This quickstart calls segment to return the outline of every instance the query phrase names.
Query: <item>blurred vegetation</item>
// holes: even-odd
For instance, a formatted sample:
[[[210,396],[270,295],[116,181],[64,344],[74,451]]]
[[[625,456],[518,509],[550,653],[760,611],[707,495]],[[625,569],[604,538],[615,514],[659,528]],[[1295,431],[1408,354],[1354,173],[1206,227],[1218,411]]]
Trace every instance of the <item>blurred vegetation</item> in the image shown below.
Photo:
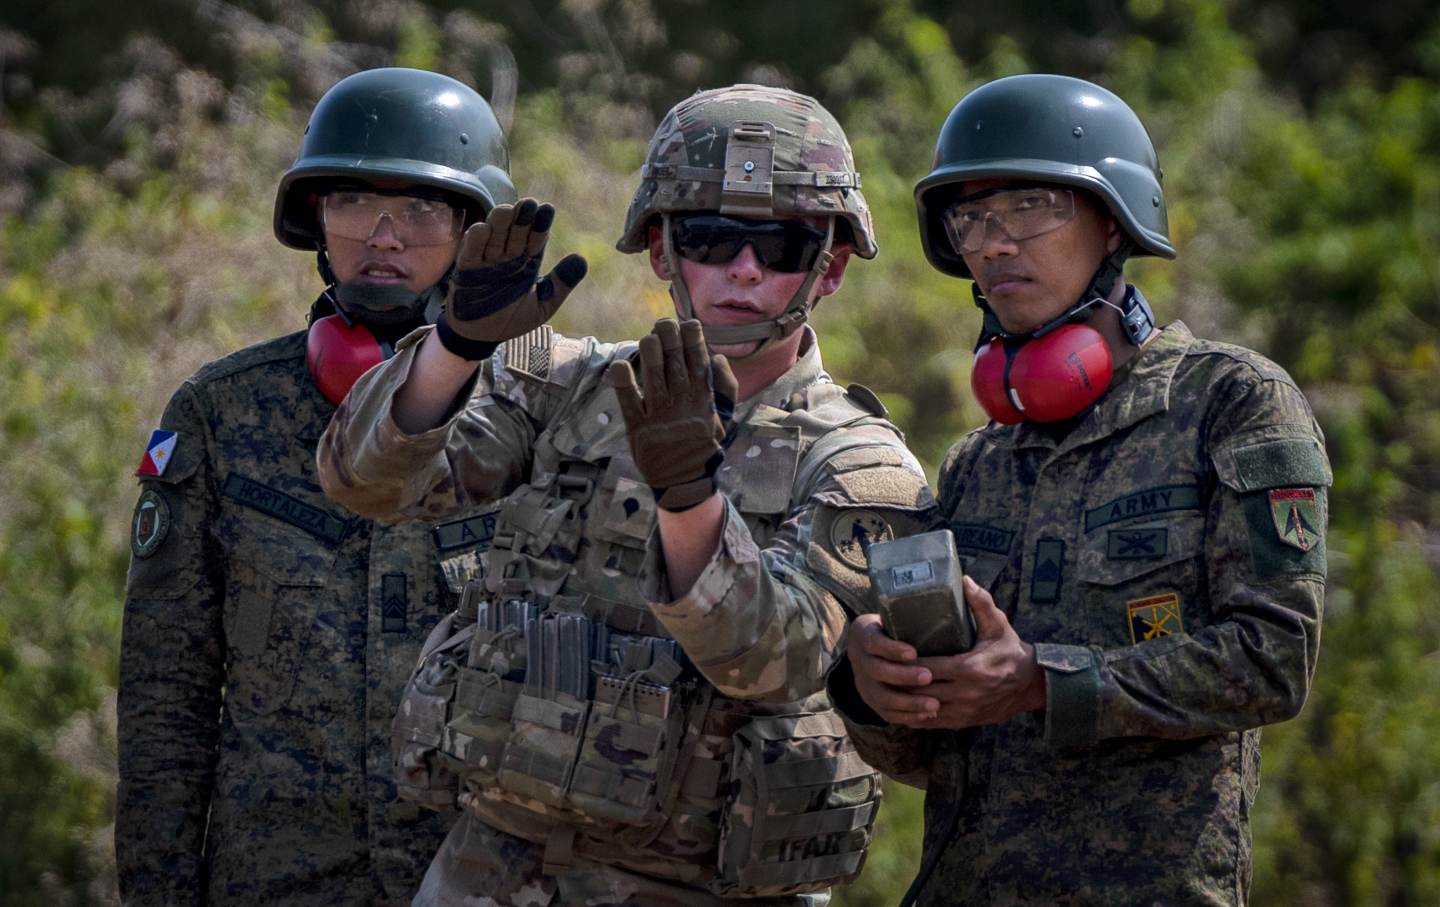
[[[833,0],[825,5],[685,0],[364,0],[151,0],[136,4],[10,0],[0,9],[0,840],[0,889],[10,905],[112,904],[113,697],[134,463],[172,388],[202,362],[265,336],[300,327],[317,285],[312,261],[273,242],[269,220],[276,180],[293,156],[308,107],[339,77],[372,65],[432,67],[476,84],[510,123],[517,184],[560,205],[556,251],[587,254],[592,276],[558,318],[562,329],[615,339],[642,331],[669,303],[644,261],[612,252],[649,132],[668,105],[696,89],[743,79],[787,85],[819,96],[848,128],[876,215],[883,256],[857,265],[816,317],[831,372],[879,390],[932,470],[950,441],[982,420],[966,389],[976,318],[966,286],[928,269],[916,241],[911,186],[926,171],[940,121],[966,89],[995,76],[1038,69],[1080,75],[1110,86],[1137,107],[1161,150],[1178,262],[1140,262],[1130,270],[1166,318],[1182,317],[1201,334],[1248,344],[1279,360],[1305,387],[1327,432],[1333,463],[1331,579],[1320,668],[1309,705],[1298,719],[1267,731],[1262,795],[1255,809],[1255,903],[1440,904],[1440,620],[1435,595],[1440,547],[1440,7],[1424,0],[1363,4],[1349,0],[1023,0],[980,8],[931,0]],[[865,876],[836,900],[855,906],[895,903],[918,859],[919,796],[894,787]]]

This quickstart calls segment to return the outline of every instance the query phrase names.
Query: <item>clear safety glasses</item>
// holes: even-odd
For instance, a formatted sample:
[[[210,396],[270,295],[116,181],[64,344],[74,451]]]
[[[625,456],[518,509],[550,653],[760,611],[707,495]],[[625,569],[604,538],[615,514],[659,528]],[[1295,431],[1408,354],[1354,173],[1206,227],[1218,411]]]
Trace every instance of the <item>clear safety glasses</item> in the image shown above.
[[[388,217],[397,239],[409,246],[443,245],[459,237],[464,212],[442,201],[410,195],[365,191],[338,190],[327,194],[322,198],[321,213],[324,228],[333,235],[354,240],[368,240],[374,233],[382,218]]]
[[[993,224],[1006,237],[1014,241],[1024,240],[1055,230],[1074,218],[1076,209],[1073,190],[1049,187],[991,189],[961,198],[946,209],[942,216],[947,235],[956,253],[973,254],[984,246],[988,225]]]

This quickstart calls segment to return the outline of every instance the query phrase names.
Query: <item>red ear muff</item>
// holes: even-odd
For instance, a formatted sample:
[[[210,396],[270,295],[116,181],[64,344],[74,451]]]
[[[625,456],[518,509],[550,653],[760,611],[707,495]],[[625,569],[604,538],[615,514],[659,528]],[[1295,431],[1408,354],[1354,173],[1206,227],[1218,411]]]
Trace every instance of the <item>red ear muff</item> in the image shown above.
[[[1108,389],[1113,373],[1113,360],[1108,344],[1098,331],[1085,325],[1066,325],[1042,337],[1025,343],[1015,355],[1007,381],[1025,418],[1038,422],[1055,422],[1074,417],[1095,402]]]
[[[976,352],[973,363],[971,375],[972,392],[988,416],[995,421],[1004,424],[1015,424],[1024,420],[1025,415],[1013,405],[1009,397],[1006,381],[1007,357],[1003,342],[1000,338],[994,338]]]
[[[366,326],[360,323],[349,325],[336,313],[313,321],[309,329],[307,339],[307,363],[312,380],[330,402],[338,406],[361,375],[389,357],[385,350]]]

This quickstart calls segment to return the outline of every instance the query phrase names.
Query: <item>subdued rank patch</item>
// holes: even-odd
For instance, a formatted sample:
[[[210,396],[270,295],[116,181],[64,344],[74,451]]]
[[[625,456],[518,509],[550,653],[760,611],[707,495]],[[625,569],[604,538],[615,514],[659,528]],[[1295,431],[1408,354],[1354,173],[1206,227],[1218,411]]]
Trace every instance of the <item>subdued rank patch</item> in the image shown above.
[[[867,509],[849,509],[838,514],[831,526],[830,539],[833,550],[849,565],[857,569],[864,570],[868,564],[867,550],[869,545],[878,542],[892,540],[894,536],[893,529],[885,518],[875,511]]]
[[[1065,545],[1063,540],[1050,538],[1040,538],[1036,545],[1034,572],[1032,578],[1032,601],[1040,603],[1052,603],[1059,600],[1063,579],[1063,570]]]
[[[1127,614],[1132,642],[1137,643],[1178,633],[1184,631],[1178,592],[1169,592],[1126,601]]]
[[[404,633],[406,629],[408,605],[407,576],[402,573],[383,574],[382,581],[381,609],[382,613],[382,633]]]
[[[1164,527],[1139,527],[1132,529],[1110,530],[1107,535],[1106,558],[1112,560],[1137,560],[1156,559],[1164,557],[1168,550],[1168,529]]]
[[[168,504],[162,495],[153,489],[147,489],[140,495],[132,521],[132,550],[135,557],[143,559],[154,554],[163,542],[168,533],[172,521]]]
[[[436,524],[432,530],[437,548],[443,551],[473,545],[479,550],[488,550],[493,539],[498,510],[493,510],[481,514]]]
[[[171,460],[179,439],[179,432],[157,429],[153,431],[139,465],[135,472],[135,476],[162,476]]]
[[[1281,541],[1304,552],[1310,551],[1321,539],[1319,509],[1315,490],[1310,488],[1298,489],[1276,489],[1268,492],[1272,522]]]

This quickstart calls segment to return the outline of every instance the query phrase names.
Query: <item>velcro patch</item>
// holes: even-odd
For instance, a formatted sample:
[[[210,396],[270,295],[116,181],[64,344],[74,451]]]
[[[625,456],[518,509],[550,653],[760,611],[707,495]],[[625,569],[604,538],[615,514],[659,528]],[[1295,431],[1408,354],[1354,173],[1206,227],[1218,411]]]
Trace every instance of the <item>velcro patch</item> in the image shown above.
[[[1085,516],[1085,529],[1087,533],[1101,527],[1130,518],[1148,516],[1159,513],[1183,510],[1198,510],[1200,506],[1199,487],[1194,485],[1169,485],[1138,491],[1111,501],[1099,507],[1087,510]]]
[[[222,491],[226,497],[308,532],[333,545],[339,544],[346,534],[348,524],[322,509],[308,504],[290,495],[232,472],[226,479]]]
[[[1143,560],[1163,558],[1167,554],[1168,546],[1168,529],[1164,527],[1138,527],[1131,529],[1108,530],[1107,537],[1106,558],[1110,560]]]
[[[1009,554],[1015,532],[983,524],[949,523],[948,527],[953,533],[957,549],[971,549],[1000,554]]]
[[[844,562],[858,570],[866,570],[868,565],[867,549],[871,543],[893,540],[894,532],[886,518],[872,509],[851,509],[838,513],[831,526],[830,539],[832,548]]]
[[[1321,541],[1319,506],[1315,489],[1311,488],[1279,489],[1269,491],[1268,496],[1272,521],[1280,541],[1292,546],[1303,552],[1308,552]]]
[[[505,368],[509,371],[527,376],[539,381],[545,381],[548,377],[551,365],[551,353],[554,331],[550,324],[542,325],[523,335],[506,342],[505,347]]]
[[[925,503],[927,485],[924,479],[907,468],[899,466],[876,466],[837,474],[833,477],[852,501],[909,508],[920,506]]]
[[[1126,601],[1127,614],[1132,644],[1184,632],[1179,593],[1169,592]]]
[[[485,513],[436,524],[432,530],[436,546],[441,552],[463,547],[474,546],[479,550],[488,550],[493,539],[498,511],[494,510]]]
[[[1037,539],[1031,591],[1031,600],[1038,603],[1052,603],[1058,601],[1063,583],[1063,576],[1065,545],[1063,540],[1051,538]]]
[[[170,509],[164,497],[158,492],[152,489],[145,489],[139,498],[132,521],[132,553],[137,558],[148,558],[156,552],[168,534],[172,521]]]

